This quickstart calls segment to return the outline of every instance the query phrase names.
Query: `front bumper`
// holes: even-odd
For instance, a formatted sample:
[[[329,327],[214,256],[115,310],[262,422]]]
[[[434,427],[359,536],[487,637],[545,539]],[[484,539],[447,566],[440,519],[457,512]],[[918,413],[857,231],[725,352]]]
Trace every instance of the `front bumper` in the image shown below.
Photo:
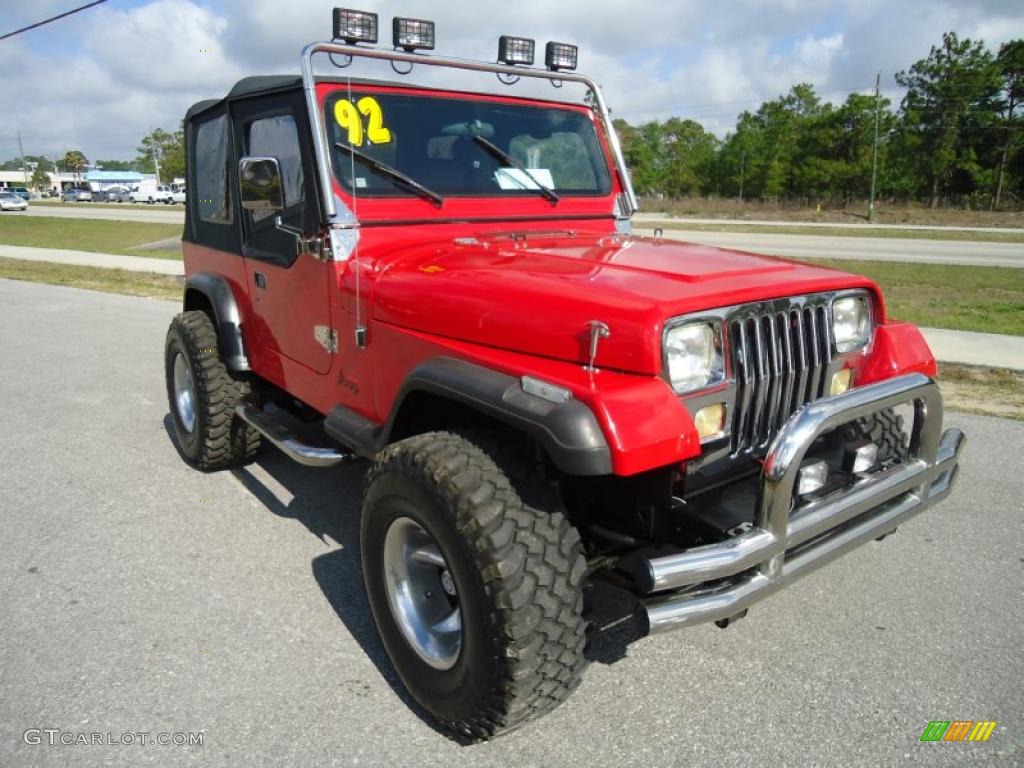
[[[640,589],[646,593],[672,592],[652,596],[642,602],[641,617],[649,634],[703,622],[725,620],[741,614],[750,606],[855,547],[887,533],[948,495],[957,476],[959,455],[966,437],[956,428],[942,432],[942,400],[936,383],[922,374],[908,374],[805,405],[787,421],[770,446],[761,476],[754,528],[724,542],[692,548],[678,554],[644,560],[635,573]],[[913,403],[915,416],[910,438],[910,456],[906,461],[866,476],[841,492],[800,505],[794,498],[794,488],[801,462],[816,438],[841,424],[906,403]]]

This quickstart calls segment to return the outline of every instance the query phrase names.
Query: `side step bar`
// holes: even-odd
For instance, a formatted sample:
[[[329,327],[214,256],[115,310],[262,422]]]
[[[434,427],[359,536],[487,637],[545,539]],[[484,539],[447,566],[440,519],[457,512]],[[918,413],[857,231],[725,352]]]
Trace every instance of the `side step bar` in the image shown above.
[[[313,446],[302,442],[283,424],[265,411],[253,405],[240,404],[236,408],[237,416],[254,428],[265,438],[295,462],[309,467],[325,467],[356,460],[356,455],[336,448]]]

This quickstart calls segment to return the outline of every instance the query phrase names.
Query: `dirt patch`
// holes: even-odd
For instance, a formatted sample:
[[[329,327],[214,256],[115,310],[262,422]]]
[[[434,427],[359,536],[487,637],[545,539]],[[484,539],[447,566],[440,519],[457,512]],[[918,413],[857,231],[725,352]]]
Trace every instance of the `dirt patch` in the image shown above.
[[[175,236],[140,244],[132,247],[135,250],[150,250],[171,251],[180,249],[181,245],[181,236]]]
[[[820,209],[815,201],[801,202],[764,202],[729,199],[688,198],[679,200],[661,200],[645,199],[641,201],[641,210],[646,213],[664,212],[671,215],[709,218],[813,222],[837,222],[846,223],[867,222],[867,201],[853,201],[847,207],[822,205]],[[879,201],[876,205],[874,222],[882,224],[901,224],[938,226],[1024,227],[1024,211],[982,211],[947,208],[930,209],[922,205],[902,205]]]
[[[1005,369],[947,364],[940,364],[940,372],[937,379],[948,409],[992,415],[1024,421],[1024,372]]]

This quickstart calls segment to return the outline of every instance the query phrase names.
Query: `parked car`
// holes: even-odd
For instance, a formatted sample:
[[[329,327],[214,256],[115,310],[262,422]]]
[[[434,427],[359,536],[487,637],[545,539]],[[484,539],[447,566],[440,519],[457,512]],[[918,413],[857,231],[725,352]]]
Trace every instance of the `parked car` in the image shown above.
[[[63,202],[78,202],[93,201],[92,190],[80,187],[68,187],[62,194],[61,198]]]
[[[20,196],[12,192],[4,191],[0,191],[0,211],[25,211],[28,207],[28,202]]]
[[[302,53],[302,77],[246,77],[221,100],[199,102],[185,116],[189,189],[182,247],[186,272],[182,311],[172,320],[165,343],[165,382],[174,436],[185,460],[205,472],[253,462],[262,441],[309,468],[368,460],[359,515],[340,524],[358,528],[363,585],[384,649],[409,693],[435,723],[461,742],[488,739],[556,708],[576,689],[587,664],[584,589],[604,581],[631,598],[635,612],[622,616],[628,633],[658,633],[708,622],[729,627],[756,605],[773,610],[770,596],[854,548],[881,538],[950,495],[965,435],[953,427],[945,431],[934,357],[918,328],[888,316],[879,286],[865,277],[817,265],[630,233],[637,201],[609,110],[595,81],[575,72],[575,47],[548,43],[548,69],[513,67],[524,39],[502,38],[498,63],[431,56],[421,60],[435,67],[576,82],[584,93],[539,99],[433,89],[414,67],[407,87],[314,76],[313,55],[387,58],[406,67],[415,54],[354,46],[373,17],[345,29],[351,43],[313,43]],[[768,646],[806,642],[805,622],[825,620],[848,600],[872,599],[885,616],[899,609],[873,577],[850,577],[834,591],[809,586],[774,623]],[[931,572],[900,569],[904,592],[933,589],[935,573],[961,566],[932,559]],[[844,564],[851,575],[903,554],[889,550]],[[680,692],[679,701],[657,702],[697,718],[702,703]],[[358,575],[348,572],[344,599],[357,606]],[[828,650],[807,663],[828,665]]]
[[[95,198],[107,202],[114,202],[118,203],[127,202],[131,202],[131,193],[128,188],[119,186],[112,186],[102,192],[102,197]]]
[[[171,202],[185,204],[186,200],[186,188],[183,186],[174,186],[172,189],[172,197]]]
[[[7,191],[17,195],[26,201],[30,200],[30,194],[28,189],[24,187],[10,187]]]
[[[157,185],[153,180],[145,180],[138,185],[131,193],[131,202],[144,202],[150,204],[161,202],[170,205],[173,201],[173,193],[171,187],[167,185]]]

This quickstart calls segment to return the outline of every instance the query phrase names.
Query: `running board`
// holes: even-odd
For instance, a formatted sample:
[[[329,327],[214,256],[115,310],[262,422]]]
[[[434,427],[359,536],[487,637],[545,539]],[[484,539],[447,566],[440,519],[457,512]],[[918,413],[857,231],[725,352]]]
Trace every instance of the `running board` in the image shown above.
[[[359,458],[354,454],[329,447],[312,446],[302,442],[282,423],[260,408],[250,405],[241,404],[236,407],[237,416],[254,428],[265,438],[295,462],[309,467],[327,467]]]

